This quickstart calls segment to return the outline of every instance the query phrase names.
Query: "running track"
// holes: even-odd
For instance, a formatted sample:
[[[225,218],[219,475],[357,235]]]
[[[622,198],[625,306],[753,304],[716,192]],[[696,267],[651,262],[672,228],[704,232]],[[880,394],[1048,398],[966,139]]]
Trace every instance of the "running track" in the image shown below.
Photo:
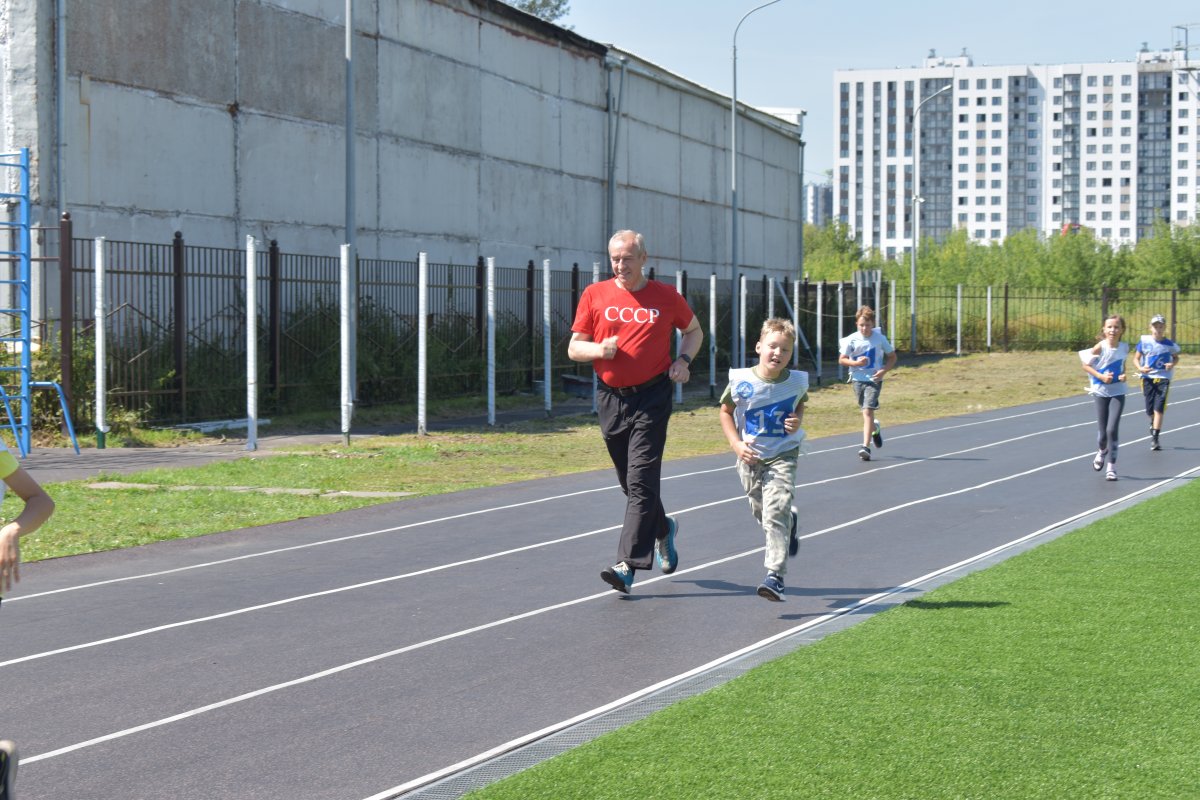
[[[193,798],[388,798],[482,754],[620,701],[771,639],[818,624],[880,594],[906,598],[921,590],[913,581],[1022,539],[1034,541],[1169,488],[1200,469],[1200,381],[1187,379],[1173,386],[1163,452],[1150,453],[1140,395],[1127,401],[1117,483],[1106,482],[1091,469],[1095,425],[1087,396],[892,428],[872,463],[857,461],[855,436],[815,440],[799,468],[797,496],[805,540],[788,576],[788,603],[771,604],[754,594],[762,575],[762,539],[740,494],[730,455],[673,462],[665,467],[664,504],[680,521],[681,567],[673,576],[639,572],[632,596],[620,597],[599,581],[598,571],[612,562],[623,503],[610,470],[390,504],[290,523],[116,552],[30,564],[0,613],[0,677],[4,686],[0,733],[21,745],[21,798]]]

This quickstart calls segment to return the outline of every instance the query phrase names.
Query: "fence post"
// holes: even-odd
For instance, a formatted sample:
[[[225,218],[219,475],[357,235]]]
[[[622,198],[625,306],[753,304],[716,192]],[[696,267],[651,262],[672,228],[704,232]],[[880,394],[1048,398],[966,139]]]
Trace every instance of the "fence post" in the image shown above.
[[[962,355],[962,284],[957,284],[956,291],[956,355]]]
[[[175,231],[172,244],[174,321],[173,344],[176,380],[176,386],[179,396],[180,420],[186,422],[188,418],[187,407],[187,393],[188,389],[186,351],[187,314],[185,271],[185,242],[181,232]]]
[[[1101,296],[1102,312],[1101,319],[1107,319],[1109,315],[1108,313],[1109,297],[1109,287],[1103,285],[1102,290],[1102,298]]]
[[[1010,345],[1009,322],[1009,285],[1006,281],[1004,285],[1003,306],[1003,351],[1007,353]]]
[[[570,308],[571,309],[570,320],[572,324],[576,313],[581,292],[581,274],[578,262],[574,262],[571,271]]]
[[[709,279],[709,296],[708,300],[709,310],[709,346],[708,350],[709,360],[709,377],[710,399],[716,399],[716,376],[717,332],[718,317],[717,308],[717,280],[716,273],[712,272]]]
[[[268,248],[268,343],[269,377],[271,391],[276,403],[276,412],[280,401],[281,365],[281,275],[280,252],[277,240],[271,239]]]
[[[535,329],[534,308],[535,270],[534,260],[530,259],[527,264],[526,287],[525,330],[530,332],[527,367],[526,386],[532,388],[534,377],[534,366],[536,362],[536,355],[534,350],[536,342],[532,333]]]
[[[823,327],[823,299],[825,283],[823,279],[817,283],[815,311],[816,323],[815,329],[816,347],[816,359],[815,368],[818,386],[822,385],[823,339],[824,334]],[[805,285],[807,291],[807,279]]]
[[[69,212],[63,212],[60,218],[59,241],[60,312],[60,359],[61,385],[69,403],[74,406],[74,395],[72,391],[74,319],[73,265],[73,226]],[[70,415],[76,416],[76,408],[70,407]]]
[[[485,305],[486,301],[486,279],[485,260],[483,256],[478,256],[476,266],[476,276],[475,280],[476,290],[475,313],[475,328],[478,333],[478,342],[477,353],[481,355],[485,353],[487,341],[487,332],[485,327],[486,313]]]
[[[1171,341],[1175,342],[1175,303],[1176,297],[1181,290],[1176,289],[1171,289]]]

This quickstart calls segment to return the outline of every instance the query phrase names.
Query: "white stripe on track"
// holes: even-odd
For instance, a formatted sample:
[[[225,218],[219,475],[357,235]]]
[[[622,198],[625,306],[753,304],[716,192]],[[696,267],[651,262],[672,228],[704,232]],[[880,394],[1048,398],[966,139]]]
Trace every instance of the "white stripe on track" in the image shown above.
[[[611,589],[550,605],[418,642],[252,691],[119,731],[22,759],[20,763],[31,763],[61,756],[99,744],[185,720],[260,697],[438,644],[612,595]],[[985,482],[979,485],[918,500],[885,509],[857,520],[839,524],[801,537],[809,539],[894,511],[988,486],[1074,460],[1077,456],[1048,464],[1008,477]],[[1072,516],[1067,521],[1071,521],[1146,493],[1196,472],[1200,467],[1193,467],[1182,473],[1142,488],[1089,510]],[[760,547],[711,561],[667,575],[662,575],[639,582],[643,585],[673,578],[761,552],[764,548]],[[816,620],[769,638],[749,647],[758,647],[815,624]],[[1037,534],[1031,534],[986,552],[991,554]],[[845,613],[845,609],[817,620],[830,619]],[[936,575],[968,561],[927,574]],[[1053,529],[1067,522],[1061,521],[1041,530]],[[644,689],[628,697],[639,697],[650,690]],[[714,664],[729,660],[733,655],[709,663]],[[863,605],[873,598],[868,598],[849,608]],[[698,506],[686,511],[708,507]],[[746,647],[736,653],[748,652]],[[695,674],[695,669],[683,675]]]
[[[370,796],[364,800],[392,800],[406,793],[428,785],[564,730],[625,706],[785,639],[875,604],[953,571],[979,562],[1069,524],[1124,502],[1132,497],[1152,490],[1200,471],[1200,467],[1194,467],[1182,473],[1130,494],[1068,517],[1011,541],[928,573],[829,613],[805,622],[687,671],[570,718],[514,739],[454,764]]]
[[[10,604],[70,592],[214,567],[236,562],[338,543],[496,512],[561,500],[584,495],[617,490],[619,485],[607,486],[555,495],[452,515],[301,544],[278,548],[169,569],[131,575],[6,598],[5,602]],[[918,436],[1061,410],[1084,403],[1072,403],[1068,405],[943,427],[897,437]],[[664,477],[663,481],[676,480],[697,475],[733,469],[733,464],[717,468]],[[840,447],[813,452],[810,456],[849,448]],[[1191,401],[1183,400],[1179,404]]]
[[[308,600],[371,587],[409,578],[417,577],[575,540],[614,530],[621,526],[610,526],[544,541],[400,574],[286,598],[211,615],[168,623],[105,638],[26,655],[0,662],[0,668],[114,643],[185,627],[219,620]],[[864,522],[894,511],[985,488],[1075,460],[1092,457],[1090,450],[1084,454],[1070,457],[971,486],[909,501],[812,533],[799,536],[804,540]],[[808,488],[842,480],[864,477],[886,470],[896,469],[1003,445],[1046,434],[1095,424],[1090,421],[1040,431],[925,458],[885,465],[871,471],[851,473],[797,484],[796,488]],[[677,510],[674,514],[680,515],[744,500],[743,494]],[[732,556],[738,558],[763,551],[765,546]],[[1192,423],[1173,430],[1183,430],[1200,424]],[[710,566],[730,559],[723,559],[702,565]],[[1150,437],[1143,437],[1133,442],[1144,441]]]

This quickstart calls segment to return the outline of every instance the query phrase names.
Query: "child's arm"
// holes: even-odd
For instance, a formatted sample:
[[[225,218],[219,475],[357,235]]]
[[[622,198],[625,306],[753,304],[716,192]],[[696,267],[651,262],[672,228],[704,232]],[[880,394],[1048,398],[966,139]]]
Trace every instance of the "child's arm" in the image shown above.
[[[839,358],[838,361],[840,365],[850,367],[860,367],[866,365],[868,358],[866,355],[859,357],[852,357],[847,354],[839,354]]]
[[[1089,364],[1083,364],[1082,367],[1084,371],[1102,383],[1110,383],[1114,380],[1114,376],[1110,373],[1097,370]]]
[[[884,375],[888,372],[894,369],[897,359],[897,352],[894,350],[886,354],[884,366],[872,375],[872,380],[878,381],[883,379]]]
[[[725,404],[720,404],[719,411],[721,426],[728,443],[740,462],[752,463],[757,459],[757,455],[751,447],[743,441],[737,428],[734,416],[734,408]]]
[[[785,418],[784,423],[785,432],[789,434],[794,433],[801,428],[805,405],[804,402],[798,402],[794,411]]]
[[[0,528],[0,591],[7,591],[19,578],[19,566],[20,558],[19,537],[37,530],[51,516],[55,507],[54,502],[36,480],[19,466],[15,471],[4,478],[5,483],[25,502],[24,507],[15,520]]]

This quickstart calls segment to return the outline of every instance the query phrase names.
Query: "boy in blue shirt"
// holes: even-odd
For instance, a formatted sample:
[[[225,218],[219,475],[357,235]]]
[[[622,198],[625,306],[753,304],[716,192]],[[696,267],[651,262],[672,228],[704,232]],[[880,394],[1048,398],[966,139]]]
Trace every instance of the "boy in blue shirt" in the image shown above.
[[[863,421],[863,444],[858,453],[861,460],[870,462],[872,441],[878,449],[883,446],[881,427],[875,418],[884,375],[894,368],[897,358],[894,347],[876,326],[876,317],[873,308],[863,305],[856,314],[856,332],[839,340],[839,364],[850,368],[849,380],[854,388],[856,399],[862,411]]]
[[[1161,315],[1154,315],[1150,322],[1150,334],[1142,335],[1136,347],[1135,362],[1141,377],[1146,413],[1150,418],[1151,450],[1161,451],[1159,440],[1173,368],[1177,365],[1181,347],[1165,336],[1165,318]]]
[[[770,601],[784,601],[787,558],[798,553],[797,514],[793,506],[797,460],[805,434],[800,424],[809,384],[807,372],[788,369],[796,337],[794,325],[786,319],[772,318],[764,322],[755,349],[760,361],[755,367],[729,370],[729,382],[720,399],[720,422],[728,443],[737,457],[737,471],[756,520],[762,525],[766,543],[764,565],[769,572],[756,593]]]

